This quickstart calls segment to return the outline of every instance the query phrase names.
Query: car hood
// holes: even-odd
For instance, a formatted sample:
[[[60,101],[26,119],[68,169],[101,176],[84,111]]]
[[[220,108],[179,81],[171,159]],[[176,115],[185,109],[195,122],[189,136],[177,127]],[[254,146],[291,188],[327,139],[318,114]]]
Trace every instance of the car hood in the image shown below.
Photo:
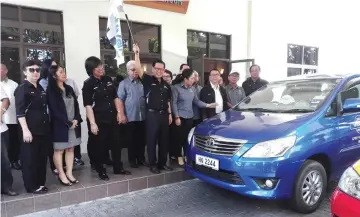
[[[312,113],[298,114],[276,113],[241,111],[228,110],[204,121],[196,127],[195,133],[202,135],[215,135],[230,138],[246,140],[250,143],[255,143],[280,138],[289,134],[312,117]]]

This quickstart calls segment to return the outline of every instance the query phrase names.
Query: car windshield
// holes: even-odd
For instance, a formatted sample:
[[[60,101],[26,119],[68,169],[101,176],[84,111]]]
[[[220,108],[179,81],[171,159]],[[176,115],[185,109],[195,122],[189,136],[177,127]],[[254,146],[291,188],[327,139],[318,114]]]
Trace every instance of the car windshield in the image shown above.
[[[332,78],[330,79],[324,78],[326,79],[307,79],[273,82],[261,88],[252,94],[237,105],[232,109],[239,111],[256,111],[265,112],[288,113],[302,113],[313,112],[319,108],[340,80]]]

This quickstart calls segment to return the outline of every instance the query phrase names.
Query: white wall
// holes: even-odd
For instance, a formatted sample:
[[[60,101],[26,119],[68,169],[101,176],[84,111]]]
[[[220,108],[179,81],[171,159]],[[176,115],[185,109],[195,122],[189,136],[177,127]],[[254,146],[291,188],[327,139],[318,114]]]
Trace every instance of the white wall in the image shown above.
[[[355,64],[358,59],[358,52],[360,49],[360,36],[359,27],[360,16],[358,2],[350,0],[334,1],[310,0],[273,0],[269,1],[261,0],[253,0],[252,23],[252,44],[251,55],[262,68],[262,77],[269,80],[275,80],[287,77],[287,43],[319,47],[319,62],[318,73],[360,73]]]
[[[218,1],[198,0],[191,0],[189,6],[188,11],[186,15],[147,8],[130,5],[126,5],[125,9],[130,19],[134,21],[158,24],[162,26],[162,57],[169,69],[175,72],[177,71],[181,63],[186,63],[187,59],[187,29],[199,30],[232,35],[232,49],[231,53],[232,59],[241,59],[246,58],[246,15],[247,17],[246,8],[247,1],[222,0],[221,5]],[[91,55],[100,56],[99,31],[99,16],[107,16],[109,3],[105,1],[88,1],[84,0],[80,1],[59,0],[55,1],[51,0],[2,0],[3,3],[16,4],[24,6],[62,11],[63,15],[66,65],[69,76],[74,79],[81,89],[83,81],[87,78],[84,68],[84,60]],[[87,132],[85,123],[83,125],[83,146],[82,151],[86,152]],[[82,115],[85,120],[85,114],[84,109],[81,109]],[[81,96],[78,101],[82,102]]]

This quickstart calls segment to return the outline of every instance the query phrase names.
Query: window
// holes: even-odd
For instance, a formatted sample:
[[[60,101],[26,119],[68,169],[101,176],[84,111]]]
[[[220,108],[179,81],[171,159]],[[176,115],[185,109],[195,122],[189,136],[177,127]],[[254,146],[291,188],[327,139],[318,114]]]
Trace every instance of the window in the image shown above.
[[[228,35],[217,34],[205,32],[189,30],[187,32],[187,38],[188,56],[192,57],[205,56],[211,58],[230,59],[230,36]]]
[[[123,40],[124,49],[125,63],[118,67],[115,58],[115,51],[113,47],[110,43],[106,36],[107,24],[107,18],[99,18],[100,41],[101,57],[104,63],[105,69],[105,73],[109,76],[114,77],[118,74],[125,76],[127,75],[126,68],[126,64],[129,60],[133,59],[132,46],[133,43],[131,38],[129,29],[126,21],[121,21],[121,28]],[[134,22],[130,22],[131,28],[134,38],[139,45],[140,49],[140,55],[141,61],[144,67],[145,71],[151,69],[151,67],[145,67],[145,66],[149,65],[156,59],[161,57],[161,43],[160,39],[161,27],[156,25],[147,24]]]
[[[288,44],[288,49],[287,60],[288,66],[287,75],[288,77],[297,75],[306,74],[312,74],[317,73],[318,63],[318,54],[319,48],[315,47],[300,45],[292,44]]]
[[[22,81],[23,77],[20,66],[28,59],[35,59],[43,61],[48,58],[53,58],[60,64],[65,66],[64,55],[64,44],[62,22],[62,12],[53,11],[9,5],[5,4],[1,4],[1,39],[2,43],[1,52],[1,61],[10,69],[8,74],[9,78],[19,83]]]

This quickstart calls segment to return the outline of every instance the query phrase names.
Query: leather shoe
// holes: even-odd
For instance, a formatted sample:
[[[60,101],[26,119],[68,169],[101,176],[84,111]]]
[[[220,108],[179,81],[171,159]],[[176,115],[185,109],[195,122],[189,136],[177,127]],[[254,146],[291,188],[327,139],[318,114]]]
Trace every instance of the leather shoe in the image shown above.
[[[123,169],[122,170],[116,171],[114,171],[114,174],[119,175],[131,175],[131,172]]]
[[[146,167],[150,166],[145,162],[147,161],[139,160],[138,163],[138,164]]]
[[[105,173],[99,173],[98,177],[99,175],[99,179],[106,181],[110,180],[109,179],[108,175]]]
[[[150,171],[155,174],[159,174],[160,172],[160,170],[158,168],[154,167],[150,167]]]
[[[163,167],[158,167],[158,169],[168,171],[173,171],[173,168],[172,168],[168,166],[161,166]]]
[[[18,193],[12,190],[9,190],[1,192],[3,194],[9,196],[15,196],[20,195]]]
[[[133,168],[138,168],[138,164],[134,163],[130,163],[130,167]]]

